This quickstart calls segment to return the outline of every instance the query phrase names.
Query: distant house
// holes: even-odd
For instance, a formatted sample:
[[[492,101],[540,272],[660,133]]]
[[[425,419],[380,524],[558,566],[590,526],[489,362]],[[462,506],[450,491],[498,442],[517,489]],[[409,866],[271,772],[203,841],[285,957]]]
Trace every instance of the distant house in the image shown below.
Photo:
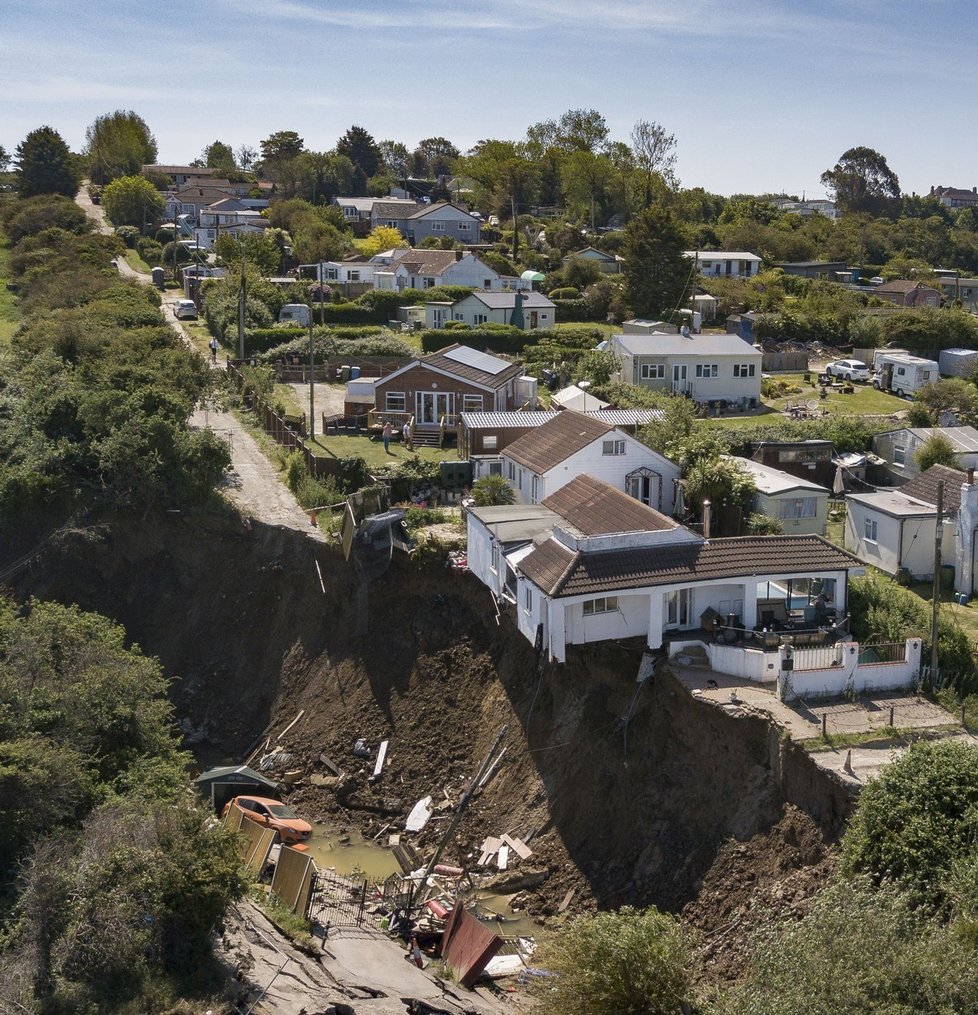
[[[781,211],[806,217],[816,214],[821,215],[829,219],[833,220],[842,217],[834,202],[826,199],[807,200],[797,201],[781,199],[776,199],[773,203]]]
[[[430,236],[441,239],[446,237],[467,245],[481,243],[481,220],[460,207],[449,202],[437,202],[430,205],[422,206],[405,220],[405,237],[415,246],[420,245],[421,241]]]
[[[733,314],[726,319],[726,328],[728,333],[737,335],[744,340],[753,344],[755,337],[754,328],[756,320],[756,313],[752,311],[743,313]]]
[[[591,410],[600,410],[608,408],[610,403],[596,397],[577,385],[571,385],[553,393],[551,397],[551,405],[556,409],[571,409],[580,412]]]
[[[805,261],[801,262],[778,262],[773,266],[781,269],[787,274],[807,278],[835,281],[837,273],[848,271],[848,266],[846,262],[814,261]]]
[[[590,246],[578,251],[573,252],[562,258],[562,264],[566,267],[572,260],[581,260],[593,264],[603,273],[613,274],[620,273],[622,269],[622,259],[614,255]]]
[[[211,178],[216,178],[219,171],[217,168],[183,165],[159,164],[144,164],[141,168],[141,174],[145,176],[167,176],[173,179],[175,186],[179,189],[199,181],[207,181]]]
[[[179,216],[189,216],[195,225],[198,220],[200,214],[205,208],[236,197],[228,190],[207,185],[201,186],[186,187],[179,191],[168,193],[165,198],[164,218],[172,221]]]
[[[954,562],[957,554],[957,514],[961,507],[962,489],[965,473],[939,465],[935,465],[900,487],[846,495],[845,547],[864,561],[894,575],[905,570],[914,580],[933,577],[936,528],[937,484],[942,481],[945,485],[943,509],[942,560]]]
[[[684,251],[685,256],[695,260],[697,272],[706,276],[750,278],[760,272],[761,258],[753,253],[742,251],[691,251]]]
[[[437,429],[444,419],[446,427],[456,427],[458,413],[516,409],[536,388],[521,390],[518,383],[524,372],[521,365],[468,347],[456,344],[415,360],[378,380],[375,386],[375,408],[379,419],[401,425],[413,416],[419,429]]]
[[[261,233],[271,225],[262,215],[260,211],[250,208],[238,198],[228,197],[200,209],[197,219],[195,234],[198,245],[208,251],[212,251],[219,236],[223,233],[238,235],[253,233]],[[253,228],[244,230],[231,228],[241,226],[250,226]]]
[[[751,457],[754,461],[797,477],[807,479],[827,489],[832,489],[834,483],[836,466],[833,462],[834,446],[830,440],[811,439],[798,441],[761,441],[751,446]]]
[[[974,187],[970,190],[951,187],[939,186],[935,187],[931,186],[929,195],[937,198],[940,203],[946,207],[958,209],[972,207],[978,207],[978,188]]]
[[[540,292],[474,292],[468,296],[454,302],[433,302],[425,305],[426,328],[442,329],[447,320],[461,321],[474,328],[487,323],[514,324],[528,330],[544,330],[552,328],[556,322],[556,308],[554,303]]]
[[[749,474],[756,488],[752,510],[781,521],[786,533],[824,535],[828,513],[829,489],[814,482],[788,473],[756,461],[733,457],[732,461]]]
[[[941,303],[941,294],[939,290],[921,282],[914,282],[910,280],[895,280],[878,286],[873,291],[873,295],[902,307],[939,307]]]
[[[955,450],[957,467],[962,470],[978,467],[978,429],[972,426],[951,427],[904,427],[877,434],[872,441],[873,451],[888,464],[894,474],[911,478],[920,472],[916,462],[916,453],[927,440],[938,434],[948,438]]]
[[[937,278],[932,284],[941,289],[946,302],[950,303],[956,300],[961,300],[962,308],[973,314],[978,314],[978,278],[970,277],[955,277]]]
[[[381,226],[398,229],[404,236],[408,237],[407,222],[411,215],[423,207],[414,200],[389,197],[335,197],[332,202],[339,208],[355,235],[364,237],[375,228]]]
[[[574,478],[585,473],[626,492],[636,499],[657,509],[671,513],[675,504],[676,489],[680,476],[679,467],[629,434],[600,419],[597,413],[585,414],[565,409],[540,426],[508,445],[501,453],[503,474],[513,489],[518,503],[539,504]]]
[[[736,335],[729,334],[717,335],[632,335],[618,334],[611,337],[609,348],[621,362],[619,376],[624,382],[660,391],[684,394],[699,402],[722,401],[756,405],[760,400],[762,352]]]
[[[499,291],[503,286],[503,277],[476,255],[466,251],[458,250],[422,249],[411,248],[395,251],[391,263],[375,268],[375,287],[382,290],[423,289],[449,285],[465,286],[477,289]]]

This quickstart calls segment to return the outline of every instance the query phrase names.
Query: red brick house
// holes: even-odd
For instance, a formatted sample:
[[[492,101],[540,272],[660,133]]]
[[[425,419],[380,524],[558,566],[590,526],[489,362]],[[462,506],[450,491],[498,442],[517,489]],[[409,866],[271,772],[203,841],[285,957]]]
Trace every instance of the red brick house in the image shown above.
[[[446,426],[455,427],[460,412],[506,411],[516,409],[532,398],[535,403],[535,386],[527,383],[525,392],[518,382],[523,374],[522,365],[457,343],[414,361],[379,380],[375,386],[375,407],[377,416],[396,424],[407,422],[413,415],[416,429],[438,429],[443,419]]]
[[[875,287],[873,295],[893,303],[899,306],[910,307],[941,307],[941,294],[937,289],[919,282],[908,280],[895,280]]]

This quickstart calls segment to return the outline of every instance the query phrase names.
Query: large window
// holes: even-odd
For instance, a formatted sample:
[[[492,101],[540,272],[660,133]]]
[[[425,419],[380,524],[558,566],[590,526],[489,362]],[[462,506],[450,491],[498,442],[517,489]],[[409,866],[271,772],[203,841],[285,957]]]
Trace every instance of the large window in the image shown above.
[[[475,314],[473,317],[474,324],[479,325],[487,323],[488,319],[487,315],[483,314]]]
[[[751,363],[752,364],[735,364],[733,368],[733,373],[734,377],[746,378],[747,377],[755,377],[755,364]]]
[[[498,446],[498,435],[485,435],[483,438],[483,450],[496,450]]]
[[[691,590],[687,588],[668,592],[664,596],[665,628],[680,628],[687,627],[690,622],[691,598]]]
[[[893,449],[893,465],[901,467],[905,465],[906,459],[906,447],[903,445],[894,444]]]
[[[602,455],[626,455],[626,444],[625,440],[606,440],[602,442]]]
[[[616,612],[618,609],[618,597],[614,596],[608,596],[585,601],[583,603],[583,616],[589,616],[611,612]]]
[[[463,394],[462,399],[462,411],[467,412],[479,412],[483,410],[483,395]]]
[[[641,377],[643,380],[662,379],[665,377],[665,364],[657,363],[659,364],[641,364]]]
[[[386,411],[397,412],[403,412],[406,408],[406,400],[404,392],[395,392],[391,391],[386,393],[385,407]]]
[[[787,499],[781,503],[781,519],[804,519],[815,518],[817,514],[817,498],[813,497]]]
[[[443,221],[430,221],[430,228],[432,232],[441,232],[445,231],[445,225]]]
[[[696,378],[714,378],[718,377],[718,364],[697,364],[695,374]]]

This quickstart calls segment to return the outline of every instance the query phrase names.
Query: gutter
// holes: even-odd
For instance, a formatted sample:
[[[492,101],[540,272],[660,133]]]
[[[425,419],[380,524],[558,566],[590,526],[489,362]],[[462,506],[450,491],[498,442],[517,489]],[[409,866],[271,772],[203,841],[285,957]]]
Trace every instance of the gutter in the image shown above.
[[[900,518],[899,535],[899,541],[898,562],[897,560],[898,569],[902,567],[902,563],[904,544],[904,528],[905,518]]]

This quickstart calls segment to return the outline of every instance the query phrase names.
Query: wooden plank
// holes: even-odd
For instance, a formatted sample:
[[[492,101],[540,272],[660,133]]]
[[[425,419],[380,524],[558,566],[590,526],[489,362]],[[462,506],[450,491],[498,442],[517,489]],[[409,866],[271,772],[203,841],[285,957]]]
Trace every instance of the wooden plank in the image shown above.
[[[297,715],[289,725],[278,735],[277,740],[280,741],[304,715],[305,709],[301,709]]]
[[[499,849],[497,856],[497,866],[500,871],[504,871],[508,868],[509,846],[503,844]]]
[[[319,757],[320,762],[336,777],[338,778],[342,776],[342,772],[338,765],[327,755],[325,753],[321,753]]]
[[[570,888],[567,892],[558,907],[558,913],[563,913],[569,906],[576,892],[576,888]]]
[[[522,860],[526,860],[532,855],[532,851],[518,838],[514,838],[507,834],[502,835],[502,841],[512,849]]]
[[[378,778],[382,771],[385,763],[389,741],[387,740],[383,740],[380,745],[373,773],[373,778]]]

